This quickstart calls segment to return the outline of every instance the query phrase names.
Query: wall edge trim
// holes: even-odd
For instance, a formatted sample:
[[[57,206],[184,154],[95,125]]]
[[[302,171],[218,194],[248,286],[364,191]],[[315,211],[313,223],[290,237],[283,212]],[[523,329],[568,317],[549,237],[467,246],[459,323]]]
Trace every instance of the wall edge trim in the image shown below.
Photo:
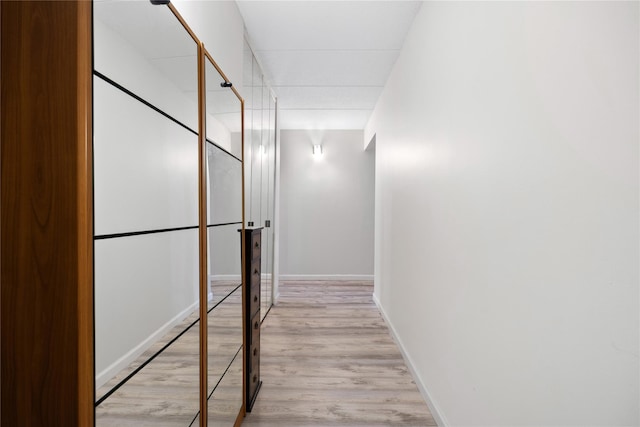
[[[374,281],[374,275],[341,274],[331,275],[280,275],[279,278],[280,281]]]
[[[239,274],[217,274],[211,275],[210,273],[209,277],[209,281],[240,281],[241,279],[241,275]]]
[[[376,295],[372,293],[372,298],[388,328],[391,336],[397,345],[407,366],[409,371],[438,426],[441,427],[448,427],[449,424],[441,409],[418,374],[413,361],[411,357],[408,353],[403,343],[399,337],[393,325]]]

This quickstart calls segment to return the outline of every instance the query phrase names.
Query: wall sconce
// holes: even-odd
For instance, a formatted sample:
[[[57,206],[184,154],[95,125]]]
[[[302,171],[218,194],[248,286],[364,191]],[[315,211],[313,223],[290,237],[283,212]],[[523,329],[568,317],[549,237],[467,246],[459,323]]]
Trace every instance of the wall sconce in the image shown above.
[[[313,155],[315,159],[319,159],[321,158],[323,154],[323,150],[322,145],[321,145],[317,144],[319,145],[313,145]]]

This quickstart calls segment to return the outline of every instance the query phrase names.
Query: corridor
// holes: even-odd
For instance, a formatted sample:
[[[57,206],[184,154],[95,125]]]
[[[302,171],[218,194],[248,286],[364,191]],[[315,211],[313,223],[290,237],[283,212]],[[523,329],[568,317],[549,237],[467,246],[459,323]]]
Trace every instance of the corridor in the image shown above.
[[[261,338],[261,375],[263,384],[251,413],[247,414],[243,426],[278,427],[329,426],[428,426],[436,424],[409,373],[401,355],[372,299],[373,285],[369,282],[307,282],[281,282],[278,304],[274,306],[262,325]]]

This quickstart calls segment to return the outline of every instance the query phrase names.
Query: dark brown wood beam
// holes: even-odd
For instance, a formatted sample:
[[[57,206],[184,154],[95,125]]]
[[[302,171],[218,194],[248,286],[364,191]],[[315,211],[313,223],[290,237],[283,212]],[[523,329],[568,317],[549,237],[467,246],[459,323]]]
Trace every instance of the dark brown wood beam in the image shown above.
[[[1,228],[0,232],[1,422],[2,426],[92,426],[94,393],[93,332],[93,288],[91,106],[91,1],[2,1],[0,12],[0,84],[1,88],[0,169]]]

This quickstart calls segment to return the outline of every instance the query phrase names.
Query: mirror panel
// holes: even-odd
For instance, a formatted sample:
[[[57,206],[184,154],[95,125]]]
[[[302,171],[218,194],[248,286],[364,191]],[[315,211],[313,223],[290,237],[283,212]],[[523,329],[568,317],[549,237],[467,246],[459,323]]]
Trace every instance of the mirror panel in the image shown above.
[[[262,95],[262,133],[261,137],[262,145],[262,153],[260,165],[261,176],[260,187],[260,210],[261,224],[264,228],[262,234],[263,241],[261,261],[261,319],[264,319],[271,305],[269,296],[271,279],[269,259],[271,255],[271,239],[270,228],[265,226],[268,219],[269,221],[268,210],[271,194],[269,189],[271,165],[270,158],[272,141],[270,137],[271,133],[271,123],[270,118],[271,112],[269,106],[270,96],[270,92],[266,82],[263,82]]]
[[[166,5],[153,6],[147,1],[130,1],[94,1],[94,70],[183,124],[195,132],[198,128],[197,57],[197,45]]]
[[[242,403],[242,382],[239,383],[239,392],[234,396],[222,396],[218,387],[226,375],[231,364],[238,354],[242,358],[241,350],[242,346],[242,290],[239,285],[226,299],[213,308],[209,314],[208,337],[209,341],[208,370],[208,380],[210,391],[210,401],[213,405],[221,398],[227,401],[234,397],[238,402]]]
[[[243,65],[244,101],[244,141],[245,139],[244,150],[245,178],[246,185],[245,192],[245,211],[246,227],[252,220],[251,210],[252,170],[252,166],[253,162],[252,158],[253,148],[253,103],[253,54],[246,39],[244,39],[243,50],[243,57],[244,61]]]
[[[242,281],[241,274],[241,243],[240,234],[238,230],[242,223],[217,226],[212,226],[208,228],[209,250],[209,272],[210,286],[208,294],[208,303],[209,309],[218,304],[234,291],[237,286],[241,285]]]
[[[94,193],[96,425],[133,426],[151,422],[160,425],[189,425],[199,410],[198,238],[197,229],[198,154],[197,45],[168,6],[155,6],[146,1],[94,2]]]
[[[94,163],[96,407],[96,425],[190,425],[199,417],[199,343],[198,156],[198,46],[167,5],[155,6],[146,1],[102,1],[94,3]],[[243,339],[240,229],[242,225],[242,170],[243,152],[242,103],[209,59],[205,60],[207,152],[207,205],[209,297],[207,303],[209,425],[233,425],[243,403],[242,353]],[[271,157],[268,97],[259,66],[248,48],[249,77],[243,82],[251,102],[251,111],[246,117],[250,166],[256,193],[246,196],[256,207],[247,218],[260,227],[264,222],[262,187],[268,182],[261,164]]]
[[[209,346],[209,382],[212,390],[228,368],[231,361],[242,345],[242,288],[238,285],[231,294],[227,295],[224,300],[212,307],[209,316],[208,335],[211,342]]]
[[[270,117],[270,158],[269,160],[271,169],[269,176],[269,190],[270,194],[267,214],[271,223],[269,230],[271,250],[268,261],[269,265],[269,282],[268,303],[271,307],[274,302],[274,282],[273,278],[274,272],[275,246],[275,202],[276,177],[277,123],[277,100],[272,94],[269,99]]]
[[[245,102],[245,180],[246,184],[245,193],[247,227],[263,227],[262,235],[263,243],[261,257],[261,319],[263,319],[273,303],[273,286],[274,236],[275,225],[274,218],[276,158],[276,102],[249,45],[245,39],[244,50],[245,65],[244,70],[244,82],[246,95]]]
[[[242,163],[227,152],[212,143],[207,143],[208,154],[209,198],[209,218],[208,225],[214,225],[241,222],[242,218]]]
[[[102,403],[96,407],[96,426],[105,427],[115,427],[149,425],[172,426],[189,426],[199,411],[199,322],[197,316],[193,316],[176,327],[174,332],[179,332],[176,341],[168,345],[166,336],[144,354],[146,364],[129,380],[115,391]],[[164,346],[168,346],[153,359],[153,354]]]
[[[226,81],[207,56],[205,65],[206,83],[208,198],[207,204],[209,211],[208,237],[209,259],[209,291],[207,335],[208,339],[208,425],[229,426],[233,424],[243,403],[242,386],[242,367],[240,361],[240,378],[235,371],[235,360],[242,360],[243,334],[243,317],[241,263],[241,235],[238,231],[242,225],[242,104],[231,88],[220,86]]]
[[[269,226],[265,225],[264,234],[266,237],[266,248],[263,253],[265,260],[263,267],[262,288],[263,292],[262,297],[263,311],[265,316],[273,303],[273,276],[274,254],[274,242],[275,174],[275,118],[275,100],[267,88],[268,96],[267,103],[269,112],[267,141],[268,151],[263,167],[263,171],[266,170],[266,176],[263,174],[263,186],[262,190],[263,196],[264,215],[267,221],[269,221]]]
[[[208,142],[214,144],[233,156],[240,161],[242,157],[241,141],[242,133],[242,126],[241,105],[240,101],[230,87],[221,87],[226,83],[224,77],[221,75],[207,58],[205,67],[206,79],[206,105],[207,119],[206,128]]]
[[[198,141],[197,136],[100,78],[94,78],[94,208],[96,236],[184,227],[197,225],[197,157]]]
[[[249,210],[249,221],[253,222],[255,227],[262,227],[261,209],[260,204],[261,200],[262,162],[263,156],[262,151],[263,147],[262,136],[262,130],[263,120],[262,115],[263,105],[263,80],[260,68],[254,57],[253,60],[253,74],[252,97],[251,142],[250,185],[251,200]]]
[[[208,408],[208,425],[214,427],[224,427],[233,426],[242,405],[243,379],[243,364],[242,351],[239,350],[228,369],[225,375],[215,389],[215,399],[210,400]]]

